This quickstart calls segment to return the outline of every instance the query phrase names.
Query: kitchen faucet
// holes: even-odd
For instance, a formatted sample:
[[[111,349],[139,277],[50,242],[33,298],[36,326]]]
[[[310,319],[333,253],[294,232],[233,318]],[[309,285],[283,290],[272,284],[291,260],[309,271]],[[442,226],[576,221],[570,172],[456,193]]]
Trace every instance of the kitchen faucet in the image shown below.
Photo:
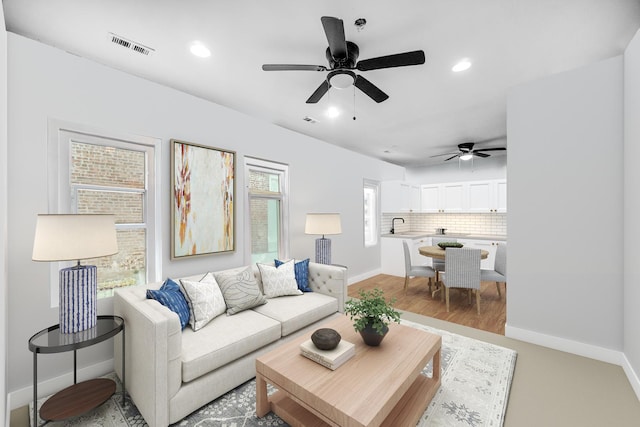
[[[395,223],[394,225],[395,220],[402,220],[402,223],[406,223],[405,222],[404,218],[398,217],[394,217],[392,220],[392,227],[390,231],[390,234],[394,234],[395,232]]]

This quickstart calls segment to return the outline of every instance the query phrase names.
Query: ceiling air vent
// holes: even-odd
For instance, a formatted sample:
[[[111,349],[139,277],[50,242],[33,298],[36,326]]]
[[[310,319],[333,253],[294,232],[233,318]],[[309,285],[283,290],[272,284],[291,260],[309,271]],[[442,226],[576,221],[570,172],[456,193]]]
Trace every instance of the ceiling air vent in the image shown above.
[[[108,33],[109,38],[111,42],[144,55],[148,56],[154,53],[155,49],[146,46],[142,44],[123,37],[113,33]]]

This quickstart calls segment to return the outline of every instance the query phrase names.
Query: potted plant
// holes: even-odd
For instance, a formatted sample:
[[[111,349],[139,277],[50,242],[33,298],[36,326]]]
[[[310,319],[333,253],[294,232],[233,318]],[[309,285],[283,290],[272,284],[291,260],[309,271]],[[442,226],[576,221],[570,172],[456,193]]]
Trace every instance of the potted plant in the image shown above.
[[[359,299],[351,299],[345,303],[345,313],[349,315],[354,325],[355,330],[360,333],[365,343],[372,346],[378,346],[388,331],[388,326],[392,320],[399,323],[400,319],[400,313],[391,306],[395,303],[395,297],[386,302],[382,289],[375,288],[371,291],[359,290]]]

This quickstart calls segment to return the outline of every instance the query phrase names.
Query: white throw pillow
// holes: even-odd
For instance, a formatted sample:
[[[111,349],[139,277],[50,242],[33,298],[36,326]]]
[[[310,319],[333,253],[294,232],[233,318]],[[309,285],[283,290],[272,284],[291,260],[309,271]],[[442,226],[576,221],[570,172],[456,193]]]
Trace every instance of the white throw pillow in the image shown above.
[[[182,290],[189,306],[190,312],[190,316],[189,323],[195,332],[203,327],[214,318],[226,311],[226,305],[221,290],[212,273],[207,273],[199,282],[184,280],[180,280]]]
[[[295,277],[294,266],[294,260],[290,260],[277,267],[271,265],[258,263],[258,267],[260,271],[264,293],[267,298],[271,298],[288,295],[301,295],[302,293],[298,288]]]

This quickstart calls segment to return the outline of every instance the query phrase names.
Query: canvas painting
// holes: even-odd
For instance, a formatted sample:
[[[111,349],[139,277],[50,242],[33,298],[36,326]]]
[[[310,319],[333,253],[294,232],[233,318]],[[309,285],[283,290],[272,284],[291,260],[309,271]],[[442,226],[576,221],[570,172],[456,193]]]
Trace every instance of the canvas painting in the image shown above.
[[[235,152],[175,140],[171,140],[172,158],[172,258],[177,259],[190,256],[205,255],[234,251]]]

